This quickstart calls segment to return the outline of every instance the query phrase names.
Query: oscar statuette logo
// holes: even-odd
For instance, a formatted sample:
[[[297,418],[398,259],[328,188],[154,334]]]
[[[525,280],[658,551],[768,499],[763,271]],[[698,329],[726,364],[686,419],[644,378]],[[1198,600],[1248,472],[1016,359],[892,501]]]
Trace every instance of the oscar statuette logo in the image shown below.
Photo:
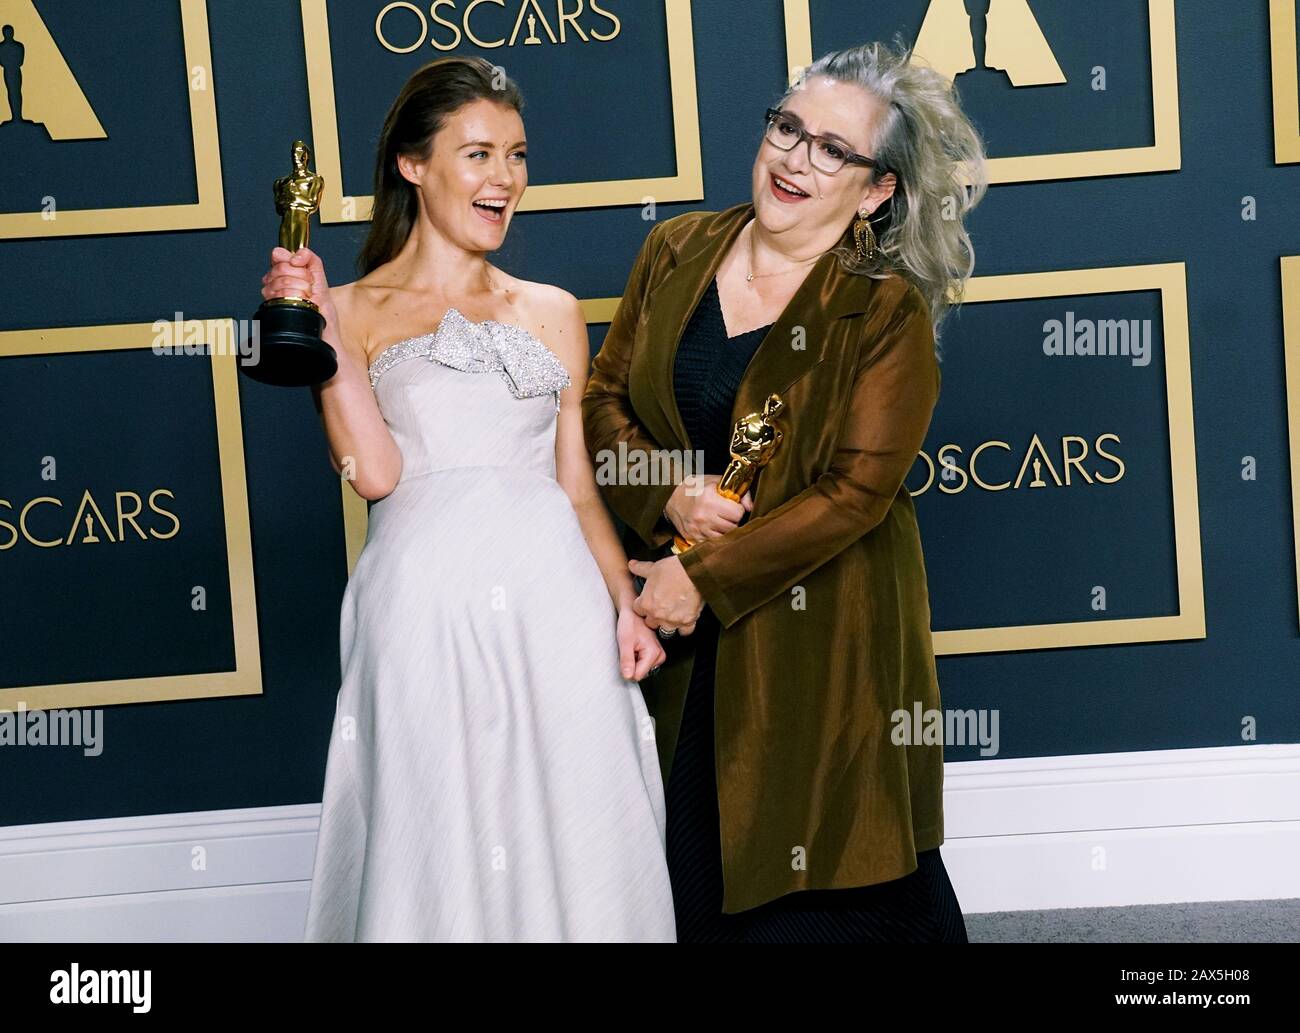
[[[255,314],[259,343],[255,361],[240,366],[254,380],[276,386],[313,386],[331,378],[337,372],[337,355],[320,336],[326,321],[311,299],[291,296],[265,300]],[[293,144],[293,173],[274,181],[276,212],[282,217],[278,244],[292,253],[309,244],[310,218],[318,210],[324,187],[324,178],[307,167],[312,155],[301,139]]]
[[[760,469],[770,462],[784,438],[783,432],[773,424],[773,420],[786,406],[774,392],[765,400],[763,411],[744,415],[735,425],[730,445],[732,459],[715,487],[719,495],[734,501],[740,501],[751,486]],[[672,554],[679,554],[692,547],[693,543],[676,533],[672,546]]]
[[[1026,0],[931,0],[916,41],[915,52],[921,59],[950,80],[979,68],[1003,72],[1015,87],[1061,84],[1067,81],[1049,43]]]

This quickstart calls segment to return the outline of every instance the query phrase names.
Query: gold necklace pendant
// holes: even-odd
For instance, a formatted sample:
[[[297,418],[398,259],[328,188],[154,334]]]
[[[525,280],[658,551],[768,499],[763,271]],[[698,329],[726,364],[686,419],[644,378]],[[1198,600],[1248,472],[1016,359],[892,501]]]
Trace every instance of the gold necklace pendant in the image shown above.
[[[823,256],[819,255],[801,263],[797,263],[786,268],[775,272],[760,274],[754,274],[752,271],[752,263],[746,278],[747,282],[751,282],[756,278],[761,278],[787,274],[790,272],[808,265],[816,261]]]
[[[817,261],[826,253],[824,252],[804,261],[796,263],[784,269],[771,273],[757,274],[752,273],[754,248],[752,222],[749,229],[748,265],[747,282],[752,282],[756,277],[760,278],[786,274],[793,270]]]

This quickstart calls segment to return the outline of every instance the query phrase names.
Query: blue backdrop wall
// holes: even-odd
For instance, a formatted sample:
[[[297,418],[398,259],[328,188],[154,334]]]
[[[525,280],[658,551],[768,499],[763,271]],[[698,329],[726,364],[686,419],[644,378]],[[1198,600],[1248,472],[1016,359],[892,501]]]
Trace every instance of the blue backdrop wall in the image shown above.
[[[1268,4],[1177,0],[1175,45],[1180,145],[1163,171],[1093,174],[1083,158],[1054,178],[996,183],[972,220],[980,277],[1183,264],[1174,274],[1123,273],[1099,295],[1084,276],[1020,301],[1041,280],[989,281],[945,335],[942,395],[925,452],[932,463],[944,444],[964,472],[976,445],[992,440],[984,480],[1013,481],[1037,434],[1042,486],[984,490],[954,474],[932,480],[922,460],[911,476],[928,561],[944,706],[998,710],[1001,758],[1242,744],[1245,720],[1262,743],[1300,741],[1296,582],[1279,258],[1300,254],[1300,166],[1277,163]],[[7,220],[55,198],[63,210],[193,204],[203,175],[193,144],[182,14],[192,0],[121,0],[108,6],[49,0],[34,5],[107,135],[60,142],[0,131],[0,331],[251,317],[276,230],[269,182],[287,171],[289,141],[304,137],[320,152],[308,85],[310,14],[324,2],[208,0],[206,10],[222,184],[219,224],[197,229],[64,233]],[[13,505],[53,494],[71,511],[84,490],[173,488],[186,531],[174,540],[41,549],[20,538],[0,552],[0,691],[11,708],[34,686],[229,670],[234,660],[214,404],[206,359],[160,362],[147,352],[102,350],[44,355],[14,344],[0,357],[0,497]],[[258,695],[125,703],[106,709],[102,755],[71,749],[0,749],[0,825],[319,801],[338,678],[338,608],[347,575],[342,501],[310,395],[238,381],[261,676]],[[616,38],[478,50],[504,66],[524,89],[534,185],[677,175],[665,5],[649,0],[606,0],[620,27]],[[1154,148],[1160,143],[1158,42],[1146,0],[1029,4],[1067,82],[1020,87],[988,68],[956,81],[997,158]],[[703,196],[658,202],[655,218],[745,201],[763,110],[781,94],[804,10],[814,53],[873,38],[918,36],[928,4],[695,0],[690,9]],[[614,205],[519,212],[497,263],[518,276],[557,283],[584,300],[616,297],[649,224],[638,194]],[[376,39],[377,0],[330,0],[327,18],[344,195],[367,195],[379,121],[406,75],[440,53],[430,45],[396,55]],[[1044,354],[1045,323],[1073,317],[1151,321],[1151,361]],[[348,282],[365,223],[331,221],[312,230],[333,282]],[[1091,445],[1083,476],[1061,485],[1063,436]],[[519,2],[479,10],[478,35],[509,33]],[[415,39],[420,19],[401,8],[384,20],[391,38]],[[210,585],[208,616],[195,623],[189,588]],[[587,7],[578,24],[608,35],[614,22]],[[1186,282],[1187,335],[1178,332],[1178,284]],[[1089,638],[1086,624],[1148,630]],[[1202,597],[1188,571],[1203,573],[1204,638],[1195,630]],[[948,760],[978,760],[975,746],[949,746]],[[437,9],[463,29],[464,2]],[[41,477],[46,456],[59,457],[58,481]],[[1176,387],[1190,357],[1190,396]]]

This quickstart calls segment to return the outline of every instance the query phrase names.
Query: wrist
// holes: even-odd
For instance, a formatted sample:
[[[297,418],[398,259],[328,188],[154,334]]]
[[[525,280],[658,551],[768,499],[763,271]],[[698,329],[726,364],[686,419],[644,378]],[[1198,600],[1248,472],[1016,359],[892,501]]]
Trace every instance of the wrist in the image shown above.
[[[630,576],[625,583],[621,583],[613,596],[613,602],[616,610],[620,615],[625,611],[631,611],[638,596]]]
[[[672,511],[675,507],[678,496],[682,489],[682,482],[679,482],[674,488],[672,492],[666,500],[661,516],[669,523],[673,523],[673,516]]]

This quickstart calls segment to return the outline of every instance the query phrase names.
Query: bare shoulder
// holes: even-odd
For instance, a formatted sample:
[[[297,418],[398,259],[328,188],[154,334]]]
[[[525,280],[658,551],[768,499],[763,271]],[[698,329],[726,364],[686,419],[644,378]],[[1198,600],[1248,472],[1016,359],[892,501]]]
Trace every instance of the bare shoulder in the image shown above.
[[[413,307],[411,300],[404,291],[384,282],[372,272],[355,281],[331,289],[340,318],[347,331],[345,339],[349,348],[357,355],[360,361],[368,364],[375,351],[380,350],[390,342],[385,340],[382,328],[387,325],[405,325],[405,312]]]
[[[519,322],[548,346],[572,373],[576,371],[585,372],[590,358],[586,323],[581,304],[573,294],[555,285],[517,279],[512,277],[509,286],[515,294],[515,307],[519,314]]]
[[[336,286],[331,285],[330,292],[340,317],[354,332],[369,323],[368,300],[365,290],[360,288],[359,281]]]
[[[343,332],[339,335],[345,347],[363,364],[367,361],[368,328],[364,315],[364,305],[359,305],[355,283],[330,286],[330,294],[335,306]]]
[[[330,293],[342,318],[347,313],[351,313],[355,298],[355,282],[341,285],[330,285]]]

